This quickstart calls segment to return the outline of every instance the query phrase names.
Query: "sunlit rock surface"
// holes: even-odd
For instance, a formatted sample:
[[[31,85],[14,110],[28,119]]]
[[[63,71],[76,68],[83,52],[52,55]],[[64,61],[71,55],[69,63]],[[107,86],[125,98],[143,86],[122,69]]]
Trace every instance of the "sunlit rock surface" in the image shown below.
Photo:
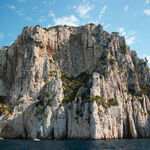
[[[39,26],[24,28],[21,35],[17,37],[14,43],[9,47],[5,47],[0,50],[0,136],[6,138],[25,138],[56,139],[98,139],[150,137],[150,72],[147,64],[147,60],[139,59],[135,51],[131,51],[125,42],[125,38],[119,36],[117,32],[110,34],[103,30],[102,26],[96,26],[92,24],[78,27],[61,26],[51,27],[45,30]]]

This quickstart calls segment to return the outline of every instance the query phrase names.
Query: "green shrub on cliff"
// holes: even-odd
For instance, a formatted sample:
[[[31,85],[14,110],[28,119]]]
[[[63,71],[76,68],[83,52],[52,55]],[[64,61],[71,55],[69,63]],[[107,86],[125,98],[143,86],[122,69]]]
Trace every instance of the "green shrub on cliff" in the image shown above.
[[[57,71],[56,70],[53,70],[49,71],[49,76],[52,77],[56,75],[57,73]]]
[[[123,45],[120,46],[120,48],[124,54],[126,54],[129,48],[128,46],[127,48],[127,46],[124,42]]]
[[[9,113],[10,111],[10,107],[4,104],[0,104],[0,113]]]
[[[109,49],[108,48],[104,48],[104,53],[107,54],[109,53]]]
[[[91,78],[91,73],[89,73],[85,72],[80,74],[79,76],[75,77],[71,76],[71,74],[67,72],[63,73],[61,75],[62,82],[63,82],[64,96],[63,102],[67,102],[71,100],[74,100],[77,95],[78,89],[83,86],[85,86],[88,90],[87,86],[88,88],[88,83],[90,76]],[[86,89],[83,93],[81,93],[82,98],[87,96],[88,95],[84,93],[86,93]]]
[[[118,106],[118,104],[117,99],[113,98],[109,98],[107,103],[109,107],[110,106]]]
[[[108,61],[111,65],[115,65],[114,64],[116,61],[116,59],[112,57],[114,56],[111,55],[108,60]]]

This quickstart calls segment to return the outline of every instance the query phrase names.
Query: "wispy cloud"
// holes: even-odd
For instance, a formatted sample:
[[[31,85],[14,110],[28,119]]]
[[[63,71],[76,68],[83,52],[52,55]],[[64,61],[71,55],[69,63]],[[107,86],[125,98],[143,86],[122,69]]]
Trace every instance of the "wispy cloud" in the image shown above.
[[[105,5],[100,12],[99,17],[100,20],[103,16],[108,6],[106,5]]]
[[[104,26],[104,29],[106,29],[110,27],[111,25],[112,24],[108,24]]]
[[[16,35],[12,33],[10,33],[9,32],[8,37],[16,37]]]
[[[144,10],[144,13],[149,16],[150,16],[150,9],[146,9],[148,10]]]
[[[134,36],[136,33],[136,31],[129,31],[128,34],[130,36]]]
[[[16,10],[16,7],[13,5],[7,4],[7,7],[12,10]]]
[[[124,8],[124,11],[127,12],[129,7],[127,4]]]
[[[26,17],[26,19],[25,17],[26,21],[32,21],[32,17]]]
[[[146,4],[149,4],[150,2],[150,0],[146,0]]]
[[[94,7],[94,5],[90,5],[89,3],[85,3],[85,4],[77,6],[75,4],[73,7],[76,11],[76,12],[80,14],[78,15],[82,18],[90,18],[88,14],[88,12],[92,10]]]
[[[79,22],[78,18],[77,18],[73,15],[71,15],[67,17],[58,18],[54,17],[53,20],[55,25],[67,25],[74,26],[78,26]]]
[[[53,11],[49,11],[49,12],[48,16],[53,17],[55,17],[55,13],[54,15]]]
[[[119,28],[119,31],[122,36],[126,36],[126,32],[124,28],[120,27],[122,28]]]
[[[38,22],[45,22],[47,19],[43,16],[41,16],[38,20]]]
[[[127,39],[126,38],[127,44],[133,44],[136,38],[136,36],[132,37],[131,37]]]
[[[0,39],[1,41],[4,37],[4,36],[1,32],[0,34]]]
[[[20,16],[24,16],[24,14],[22,10],[16,10],[16,13]]]
[[[18,10],[14,5],[7,4],[7,6],[6,4],[7,8],[11,9],[12,11],[16,12],[17,15],[21,16],[25,16],[25,15],[22,9]]]
[[[119,27],[119,34],[120,32],[121,36],[125,36],[127,44],[131,44],[130,45],[134,43],[136,38],[136,33],[137,32],[133,31],[126,32],[125,28],[121,27],[120,29]]]

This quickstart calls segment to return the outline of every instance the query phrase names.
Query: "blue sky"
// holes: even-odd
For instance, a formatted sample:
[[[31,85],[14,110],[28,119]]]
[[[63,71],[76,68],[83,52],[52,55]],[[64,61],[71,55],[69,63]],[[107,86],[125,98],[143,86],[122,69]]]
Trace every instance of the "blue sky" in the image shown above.
[[[84,25],[91,22],[96,24],[101,24],[105,30],[111,33],[112,31],[118,32],[122,35],[126,37],[127,44],[131,47],[132,50],[136,50],[139,57],[144,57],[146,56],[150,64],[150,0],[0,0],[0,47],[6,45],[10,45],[16,38],[21,33],[24,26],[30,26],[38,24],[43,27],[47,27],[62,24],[77,26]]]

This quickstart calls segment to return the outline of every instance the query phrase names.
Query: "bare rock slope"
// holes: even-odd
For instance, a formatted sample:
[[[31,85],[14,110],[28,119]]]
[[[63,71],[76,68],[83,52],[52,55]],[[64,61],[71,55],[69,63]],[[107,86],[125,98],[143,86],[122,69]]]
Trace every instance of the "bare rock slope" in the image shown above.
[[[92,24],[78,27],[61,26],[51,27],[45,30],[39,26],[32,27],[25,27],[20,35],[10,47],[3,47],[0,51],[0,136],[6,138],[29,138],[52,139],[59,139],[63,138],[74,139],[98,139],[121,138],[127,138],[150,137],[150,71],[147,64],[147,60],[139,59],[135,51],[131,51],[126,44],[124,37],[120,37],[117,32],[110,34],[103,30],[102,26],[96,26]]]

